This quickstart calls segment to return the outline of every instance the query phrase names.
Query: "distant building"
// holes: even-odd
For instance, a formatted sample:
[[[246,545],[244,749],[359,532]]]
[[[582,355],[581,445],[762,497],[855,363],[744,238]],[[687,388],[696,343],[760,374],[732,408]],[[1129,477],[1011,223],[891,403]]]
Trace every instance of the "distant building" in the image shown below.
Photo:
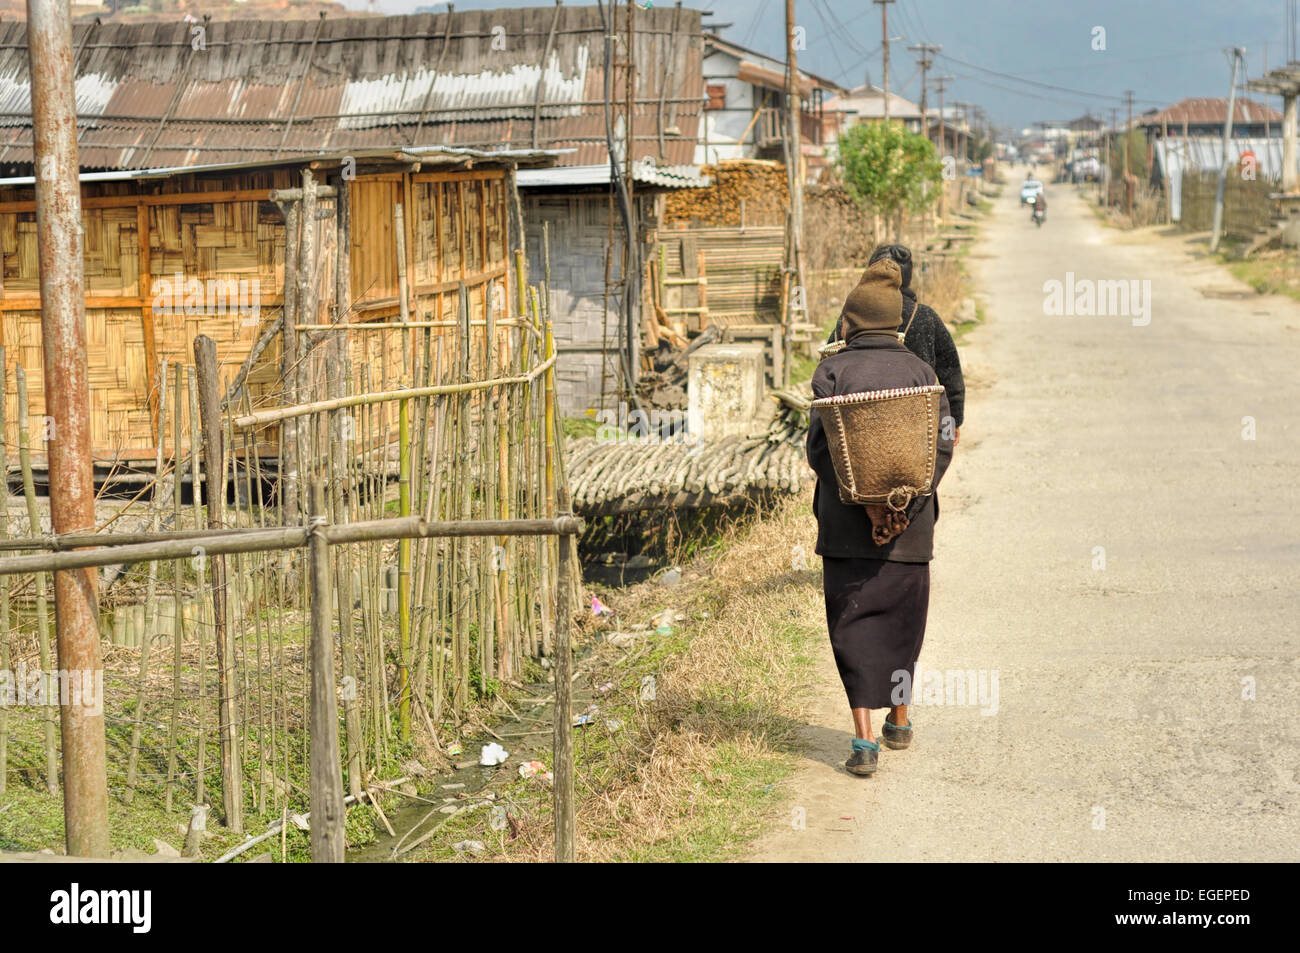
[[[786,131],[785,95],[787,63],[711,34],[704,35],[703,83],[706,102],[703,128],[696,154],[696,163],[714,163],[730,159],[753,158],[783,160]],[[826,147],[836,139],[840,118],[828,103],[845,89],[830,81],[800,68],[801,143],[810,178],[815,178],[826,162]]]
[[[866,83],[828,101],[825,108],[840,115],[844,127],[864,122],[883,122],[885,117],[885,94],[882,88]],[[922,113],[917,104],[892,92],[888,96],[889,108],[889,120],[901,123],[910,132],[921,133]]]
[[[1169,137],[1222,137],[1227,111],[1227,100],[1223,98],[1187,98],[1165,109],[1146,113],[1134,118],[1134,126],[1145,131],[1152,138],[1161,137],[1166,129]],[[1253,138],[1280,136],[1282,116],[1277,110],[1256,101],[1240,96],[1235,99],[1233,130],[1234,137]]]

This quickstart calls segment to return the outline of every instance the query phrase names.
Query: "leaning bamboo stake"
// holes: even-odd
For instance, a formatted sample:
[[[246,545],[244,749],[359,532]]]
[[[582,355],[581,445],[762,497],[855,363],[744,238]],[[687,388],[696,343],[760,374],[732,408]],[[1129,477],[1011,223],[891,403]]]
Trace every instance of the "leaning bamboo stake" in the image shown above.
[[[142,638],[133,721],[126,776],[125,801],[130,804],[135,791],[147,696],[149,658],[158,620],[157,591],[157,561],[150,561],[146,599],[146,626]],[[155,454],[155,473],[150,504],[150,530],[157,533],[160,528],[161,484],[163,472],[163,457],[166,429],[167,403],[166,399],[167,363],[164,358],[160,363],[158,372],[157,423]]]
[[[16,366],[19,425],[19,450],[30,535],[41,535],[41,522],[36,500],[30,450],[29,416],[30,412],[25,368],[21,364]],[[46,574],[40,571],[35,578],[37,618],[42,686],[47,696],[51,689],[49,674],[51,670],[50,641]],[[42,713],[44,750],[46,765],[46,790],[52,794],[57,793],[59,788],[59,766],[55,740],[55,706],[47,705]]]

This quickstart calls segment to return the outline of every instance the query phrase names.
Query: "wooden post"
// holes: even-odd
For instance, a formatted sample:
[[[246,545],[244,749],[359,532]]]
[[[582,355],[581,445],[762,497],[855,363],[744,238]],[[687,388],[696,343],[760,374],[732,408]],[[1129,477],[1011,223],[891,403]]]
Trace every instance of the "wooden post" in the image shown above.
[[[213,556],[211,570],[211,592],[218,671],[218,732],[221,754],[223,807],[226,825],[236,832],[242,831],[242,765],[239,753],[237,726],[238,722],[234,696],[235,663],[233,642],[227,632],[226,579],[225,556]],[[226,485],[219,384],[215,340],[201,334],[194,341],[195,366],[198,385],[206,481],[207,524],[210,529],[222,528]]]
[[[92,441],[87,363],[81,201],[78,168],[75,85],[69,5],[61,0],[27,0],[27,47],[29,63],[33,158],[38,180],[35,197],[45,401],[44,410],[52,427],[46,445],[52,531],[56,533],[91,532],[95,526]],[[105,728],[102,706],[87,704],[60,704],[66,849],[70,856],[107,857],[109,842]],[[97,577],[93,572],[61,572],[54,576],[56,636],[59,669],[102,686]]]
[[[313,479],[310,488],[310,532],[308,558],[311,585],[310,636],[310,833],[312,861],[318,863],[342,863],[344,858],[344,801],[334,681],[334,657],[331,627],[331,574],[329,544],[323,532],[327,523],[324,489],[319,479]]]

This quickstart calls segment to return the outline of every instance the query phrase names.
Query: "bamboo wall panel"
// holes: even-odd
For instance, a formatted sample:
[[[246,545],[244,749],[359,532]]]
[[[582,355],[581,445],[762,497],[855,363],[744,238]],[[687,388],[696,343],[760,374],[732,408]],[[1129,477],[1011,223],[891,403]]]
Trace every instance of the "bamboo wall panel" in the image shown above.
[[[180,175],[157,183],[88,183],[83,186],[88,361],[91,391],[92,437],[97,463],[108,464],[125,459],[148,461],[153,455],[153,377],[164,360],[171,369],[193,363],[192,340],[201,333],[215,339],[223,388],[234,378],[255,342],[281,312],[285,271],[285,219],[268,192],[301,185],[297,168]],[[351,274],[353,321],[396,321],[400,313],[394,207],[409,202],[407,263],[410,318],[415,321],[454,319],[458,313],[458,282],[467,285],[471,321],[484,319],[492,282],[500,284],[498,319],[511,301],[507,231],[508,177],[502,170],[362,175],[352,181]],[[14,366],[21,362],[28,372],[34,435],[43,420],[38,268],[32,188],[0,188],[0,341],[7,347],[5,384],[11,407],[16,407]],[[403,381],[402,333],[356,332],[350,335],[353,365],[365,364],[375,387],[399,386]],[[317,311],[297,318],[300,325],[331,322],[337,240],[332,200],[321,200],[316,239],[319,256]],[[277,339],[247,377],[249,403],[255,408],[281,403],[280,347]],[[457,332],[450,328],[433,332],[443,339],[444,361],[456,360]],[[258,435],[264,452],[274,455],[278,431],[272,427]],[[419,332],[410,332],[413,355],[421,348]],[[182,426],[189,431],[189,406],[181,406]],[[483,331],[476,328],[471,347],[481,348]],[[141,280],[141,254],[148,255],[145,280]],[[391,424],[396,427],[396,409],[385,405]],[[16,441],[16,422],[10,425],[9,441]],[[138,231],[148,228],[145,245]]]

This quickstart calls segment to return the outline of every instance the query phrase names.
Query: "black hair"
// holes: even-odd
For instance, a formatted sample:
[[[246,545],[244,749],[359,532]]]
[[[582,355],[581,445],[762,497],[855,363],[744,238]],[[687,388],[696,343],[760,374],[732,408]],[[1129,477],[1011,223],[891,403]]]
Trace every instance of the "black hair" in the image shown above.
[[[910,286],[913,268],[911,251],[907,246],[899,244],[881,244],[876,247],[869,258],[869,265],[888,257],[893,259],[899,266],[901,274],[901,288],[906,288]]]

